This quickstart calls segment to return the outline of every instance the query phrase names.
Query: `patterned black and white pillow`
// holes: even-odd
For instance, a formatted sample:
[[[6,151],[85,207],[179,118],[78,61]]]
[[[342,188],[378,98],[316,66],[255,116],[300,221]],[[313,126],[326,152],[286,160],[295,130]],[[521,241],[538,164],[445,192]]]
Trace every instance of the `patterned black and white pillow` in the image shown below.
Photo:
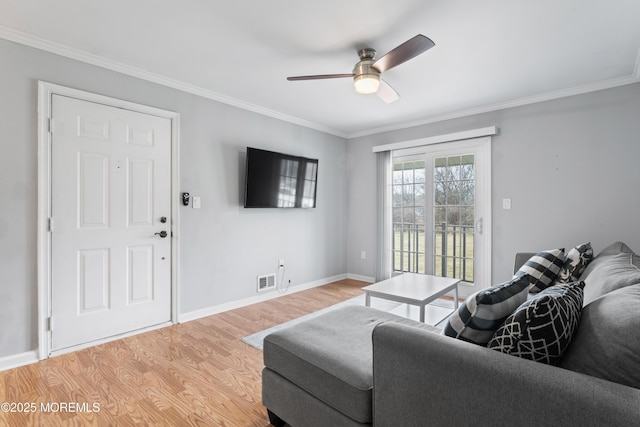
[[[487,347],[504,353],[548,364],[554,364],[558,362],[568,347],[579,325],[582,309],[584,282],[574,282],[567,284],[555,285],[541,292],[532,299],[525,302],[512,314],[496,332]]]
[[[515,276],[519,276],[525,274],[531,275],[530,282],[530,292],[535,293],[552,286],[564,264],[564,248],[541,251],[533,256],[516,272]]]
[[[577,281],[588,265],[593,258],[594,253],[590,242],[572,248],[567,254],[563,265],[556,280],[556,284],[567,283]]]
[[[450,317],[443,331],[444,335],[485,346],[498,328],[509,315],[526,300],[529,286],[529,275],[517,276],[509,281],[499,285],[479,291],[469,296],[465,301]]]

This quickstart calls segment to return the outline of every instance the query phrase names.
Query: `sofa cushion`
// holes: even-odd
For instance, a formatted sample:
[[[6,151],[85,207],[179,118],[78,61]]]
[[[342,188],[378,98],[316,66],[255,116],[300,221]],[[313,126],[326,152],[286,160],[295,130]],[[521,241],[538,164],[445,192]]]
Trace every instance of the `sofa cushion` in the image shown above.
[[[582,320],[571,345],[559,364],[560,367],[640,389],[640,311],[640,285],[631,285],[611,292],[595,300],[583,308]]]
[[[633,260],[635,254],[622,252],[617,254],[598,258],[599,263],[592,269],[584,280],[585,284],[584,297],[584,305],[587,305],[596,299],[614,290],[640,283],[640,269],[634,265]]]
[[[527,274],[531,276],[530,281],[530,292],[536,293],[552,285],[558,276],[560,270],[564,264],[564,248],[559,249],[553,249],[540,252],[533,256],[519,268],[515,275],[516,276]]]
[[[592,271],[598,268],[602,264],[608,262],[610,256],[617,255],[621,253],[625,253],[635,255],[629,246],[622,242],[617,241],[611,244],[598,253],[589,264],[585,270],[580,277],[579,281],[586,281],[586,278],[590,275]],[[634,258],[634,264],[640,268],[640,264],[635,262],[636,260],[640,262],[640,259]]]
[[[520,275],[509,281],[493,287],[481,290],[469,296],[450,317],[445,326],[443,334],[452,337],[484,346],[489,342],[495,332],[507,317],[514,312],[516,308],[526,300],[529,286],[529,275]]]
[[[439,329],[383,311],[363,306],[350,306],[337,309],[268,335],[264,340],[264,365],[268,368],[336,410],[361,423],[372,423],[372,331],[377,324],[387,321],[392,321],[410,325],[439,333]]]
[[[560,358],[568,347],[580,321],[584,282],[574,282],[568,284],[556,285],[548,288],[524,303],[510,316],[506,319],[503,325],[498,329],[488,345],[489,348],[505,353],[532,360],[549,364],[555,364]]]
[[[591,245],[589,242],[572,248],[567,254],[562,267],[556,280],[556,284],[566,283],[578,281],[580,277],[593,258],[593,250]]]

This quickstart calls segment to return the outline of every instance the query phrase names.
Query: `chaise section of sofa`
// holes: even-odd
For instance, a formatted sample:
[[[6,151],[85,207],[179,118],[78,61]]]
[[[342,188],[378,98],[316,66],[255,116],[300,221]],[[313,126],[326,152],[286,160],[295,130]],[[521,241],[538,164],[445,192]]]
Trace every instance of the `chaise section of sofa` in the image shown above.
[[[383,322],[406,324],[417,330],[426,330],[438,333],[437,329],[419,322],[382,311],[362,306],[351,306],[337,309],[316,318],[308,320],[269,335],[264,339],[263,404],[268,408],[271,421],[274,425],[283,424],[282,420],[295,427],[332,426],[350,427],[371,426],[373,413],[372,406],[372,346],[371,337],[374,327]]]

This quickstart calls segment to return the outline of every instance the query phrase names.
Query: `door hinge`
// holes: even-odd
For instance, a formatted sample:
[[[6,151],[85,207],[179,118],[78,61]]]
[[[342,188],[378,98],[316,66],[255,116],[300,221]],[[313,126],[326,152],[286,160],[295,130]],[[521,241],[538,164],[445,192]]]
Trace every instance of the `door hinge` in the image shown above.
[[[47,331],[52,331],[52,317],[48,317],[47,320]]]
[[[54,230],[54,221],[52,217],[48,218],[48,230],[49,232],[53,232]]]
[[[48,118],[48,132],[52,134],[53,132],[53,120],[52,118]]]

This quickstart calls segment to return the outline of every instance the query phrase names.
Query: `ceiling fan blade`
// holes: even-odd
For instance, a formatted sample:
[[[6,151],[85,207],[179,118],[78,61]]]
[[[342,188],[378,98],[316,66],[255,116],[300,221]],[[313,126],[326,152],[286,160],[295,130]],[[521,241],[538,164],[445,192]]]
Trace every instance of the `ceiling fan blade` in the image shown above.
[[[288,82],[289,81],[312,80],[321,79],[343,78],[348,77],[353,77],[355,76],[352,73],[348,74],[339,74],[317,75],[301,76],[287,77]]]
[[[432,40],[421,34],[419,34],[414,37],[401,44],[380,58],[372,64],[372,67],[376,69],[382,73],[383,72],[399,65],[419,55],[436,45]]]
[[[376,93],[380,99],[386,103],[391,103],[397,101],[400,97],[398,93],[384,80],[380,79],[380,85]]]

